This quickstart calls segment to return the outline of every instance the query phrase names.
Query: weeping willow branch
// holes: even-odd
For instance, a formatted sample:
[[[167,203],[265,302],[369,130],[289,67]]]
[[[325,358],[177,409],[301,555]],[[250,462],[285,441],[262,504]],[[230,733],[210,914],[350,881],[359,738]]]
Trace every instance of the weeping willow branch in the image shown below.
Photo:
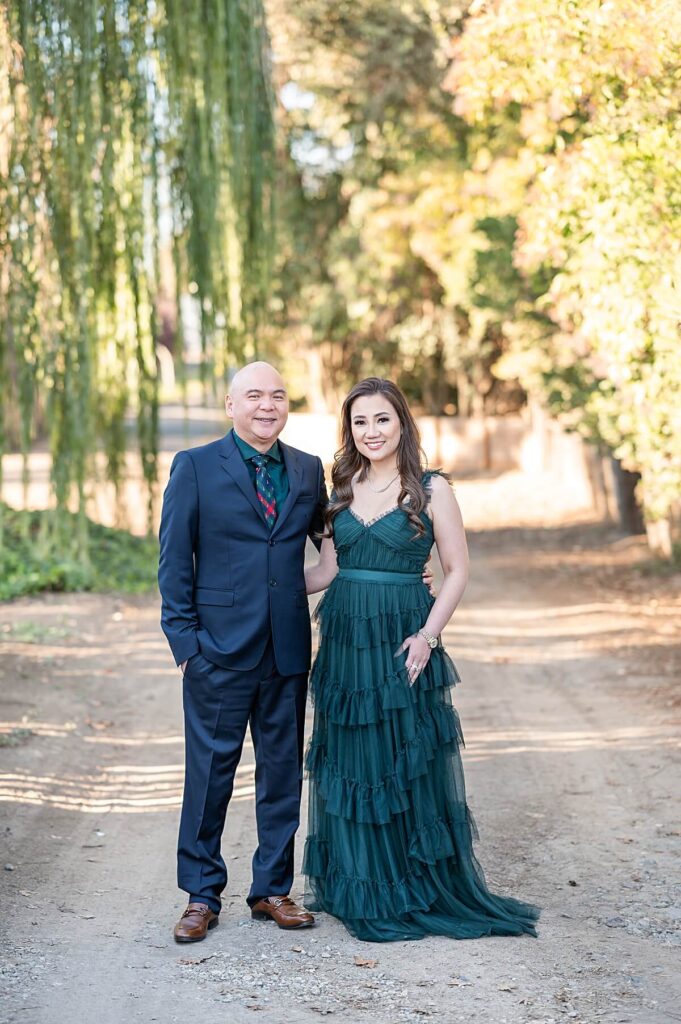
[[[177,317],[175,349],[181,379],[183,344],[181,305],[193,296],[201,324],[202,376],[208,388],[244,355],[255,356],[266,300],[266,282],[271,259],[273,131],[266,30],[261,0],[109,0],[84,4],[78,0],[22,0],[0,4],[0,298],[4,324],[0,341],[0,384],[3,396],[0,455],[8,424],[18,424],[17,439],[27,454],[40,421],[48,423],[56,515],[50,544],[69,544],[82,560],[88,556],[85,509],[97,451],[105,452],[108,476],[118,491],[125,470],[126,420],[132,411],[152,522],[158,448],[157,302],[162,287],[160,265],[173,266]],[[65,514],[67,507],[79,512],[77,537]],[[164,248],[173,258],[161,262]]]

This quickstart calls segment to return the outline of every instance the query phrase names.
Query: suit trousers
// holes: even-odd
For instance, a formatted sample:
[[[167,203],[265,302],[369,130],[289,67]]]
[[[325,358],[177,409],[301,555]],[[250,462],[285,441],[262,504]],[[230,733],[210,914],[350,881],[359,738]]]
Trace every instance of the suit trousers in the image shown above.
[[[247,672],[224,669],[198,653],[189,659],[182,684],[185,727],[185,782],[178,843],[178,886],[189,894],[190,900],[205,902],[217,913],[221,908],[221,894],[227,882],[227,869],[221,853],[221,839],[248,724],[251,732],[255,757],[255,804],[258,844],[252,863],[252,883],[248,899],[249,906],[266,896],[290,893],[294,874],[294,837],[299,825],[307,674],[284,676],[278,673],[271,640],[258,667]]]

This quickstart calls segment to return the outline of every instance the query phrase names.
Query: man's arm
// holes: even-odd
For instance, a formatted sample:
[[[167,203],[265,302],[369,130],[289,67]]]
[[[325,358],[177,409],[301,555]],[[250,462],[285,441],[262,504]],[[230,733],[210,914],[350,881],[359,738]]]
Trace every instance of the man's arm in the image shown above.
[[[181,665],[199,650],[196,634],[198,623],[194,601],[194,556],[198,523],[198,490],[194,465],[188,452],[180,452],[174,458],[164,496],[159,536],[160,548],[158,579],[162,600],[161,624],[177,664]]]
[[[325,481],[323,465],[320,459],[317,459],[318,467],[318,496],[317,503],[308,534],[318,551],[321,549],[322,540],[321,535],[324,531],[324,513],[329,501]]]

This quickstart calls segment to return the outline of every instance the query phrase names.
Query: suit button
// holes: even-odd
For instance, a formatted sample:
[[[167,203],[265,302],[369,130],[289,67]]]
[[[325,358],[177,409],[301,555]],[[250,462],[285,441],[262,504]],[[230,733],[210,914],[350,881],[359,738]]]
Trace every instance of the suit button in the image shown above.
[[[271,587],[275,587],[277,585],[277,581],[275,578],[271,578],[269,582]]]
[[[274,546],[275,545],[275,541],[270,539],[269,542],[268,541],[270,547]]]

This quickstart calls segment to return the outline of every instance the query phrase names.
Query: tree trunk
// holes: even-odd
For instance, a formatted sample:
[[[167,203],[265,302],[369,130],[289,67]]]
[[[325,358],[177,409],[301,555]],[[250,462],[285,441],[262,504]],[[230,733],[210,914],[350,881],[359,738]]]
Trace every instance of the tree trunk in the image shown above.
[[[635,488],[640,479],[640,473],[629,471],[623,468],[620,461],[611,456],[611,465],[615,488],[615,493],[619,522],[623,530],[631,534],[641,534],[646,532],[646,528],[641,507],[635,495]]]

